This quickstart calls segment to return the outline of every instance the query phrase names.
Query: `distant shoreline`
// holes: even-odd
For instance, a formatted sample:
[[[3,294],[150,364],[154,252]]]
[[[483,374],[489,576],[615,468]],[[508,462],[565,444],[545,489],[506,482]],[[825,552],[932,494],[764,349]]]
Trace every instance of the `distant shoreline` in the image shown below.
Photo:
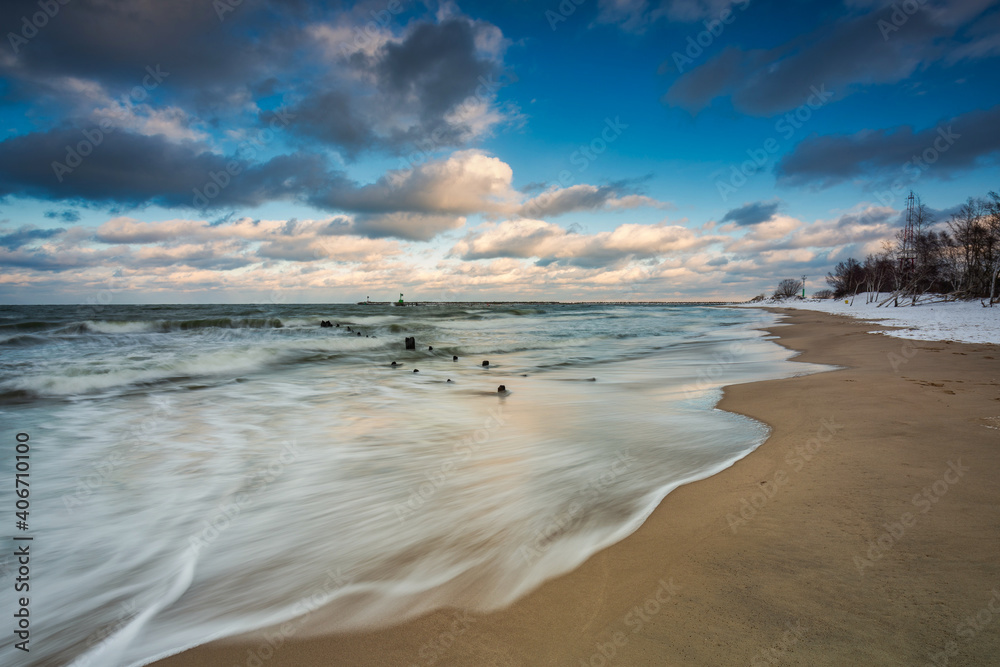
[[[646,306],[669,305],[685,305],[689,306],[706,305],[736,305],[746,303],[745,301],[422,301],[418,302],[404,302],[402,306],[431,305],[458,305],[481,306],[504,305],[633,305]],[[339,304],[335,303],[314,305],[397,305],[396,302],[358,302],[354,304]],[[312,305],[310,304],[295,304],[299,305]]]
[[[643,306],[676,305],[696,306],[703,305],[717,305],[728,306],[749,303],[745,301],[486,301],[424,301],[404,302],[404,306],[462,305],[468,306],[519,305],[632,305]],[[209,306],[235,307],[240,306],[339,306],[378,305],[382,306],[395,305],[396,302],[383,301],[373,302],[311,302],[272,304],[260,302],[230,303],[125,303],[94,304],[78,303],[20,304],[0,304],[0,308],[57,307],[102,308],[132,306],[143,306],[158,307],[173,306],[177,307],[192,306],[196,307]]]

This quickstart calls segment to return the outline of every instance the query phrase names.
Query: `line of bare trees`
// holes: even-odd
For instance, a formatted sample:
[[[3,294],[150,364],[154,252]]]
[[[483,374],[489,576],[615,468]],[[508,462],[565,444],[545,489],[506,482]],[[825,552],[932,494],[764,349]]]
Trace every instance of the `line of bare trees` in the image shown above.
[[[890,292],[889,299],[898,304],[900,298],[910,297],[914,303],[921,294],[935,293],[958,299],[988,298],[991,305],[1000,299],[1000,195],[992,191],[986,198],[969,198],[943,226],[937,224],[926,205],[915,196],[913,220],[913,235],[908,238],[904,228],[898,231],[894,242],[886,241],[881,252],[868,255],[862,263],[852,257],[839,263],[826,279],[836,298],[867,292],[871,301],[879,292]]]

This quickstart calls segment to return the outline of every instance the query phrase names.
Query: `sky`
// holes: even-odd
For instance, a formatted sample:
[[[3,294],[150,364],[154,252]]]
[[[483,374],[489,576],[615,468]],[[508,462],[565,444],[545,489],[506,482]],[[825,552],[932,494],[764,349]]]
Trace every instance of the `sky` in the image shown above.
[[[837,262],[878,252],[899,228],[910,189],[918,194],[942,227],[962,202],[1000,188],[1000,0],[843,0],[836,2],[741,0],[572,0],[481,2],[394,0],[348,3],[285,0],[6,0],[0,9],[3,37],[0,52],[0,303],[303,303],[405,300],[412,301],[648,301],[743,300],[774,289],[780,279],[807,277],[806,290],[814,293]]]

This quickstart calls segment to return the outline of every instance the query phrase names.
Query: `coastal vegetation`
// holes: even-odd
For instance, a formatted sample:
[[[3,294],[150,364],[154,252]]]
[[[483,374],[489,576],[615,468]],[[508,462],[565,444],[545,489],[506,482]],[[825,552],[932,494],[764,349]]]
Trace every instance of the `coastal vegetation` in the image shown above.
[[[989,306],[1000,300],[1000,195],[992,190],[985,198],[970,198],[944,221],[936,220],[932,211],[915,195],[907,219],[909,223],[896,232],[894,241],[886,241],[881,252],[868,255],[862,262],[852,257],[840,262],[826,278],[836,299],[864,292],[873,300],[881,292],[891,293],[887,301],[897,305],[901,298],[908,297],[913,303],[923,294],[939,294],[948,299],[988,299]]]

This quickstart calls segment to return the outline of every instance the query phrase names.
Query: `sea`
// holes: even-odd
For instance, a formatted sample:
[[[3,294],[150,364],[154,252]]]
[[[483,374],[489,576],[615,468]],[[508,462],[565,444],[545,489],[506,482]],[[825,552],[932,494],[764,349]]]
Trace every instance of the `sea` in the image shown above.
[[[206,642],[288,624],[298,638],[388,626],[448,605],[483,613],[503,607],[636,530],[666,494],[679,486],[712,475],[753,451],[769,435],[766,425],[716,408],[724,385],[805,374],[823,368],[798,362],[759,328],[775,325],[778,317],[760,310],[702,305],[502,304],[211,305],[0,306],[0,489],[4,542],[0,565],[1,665],[139,666]],[[28,598],[28,653],[14,647],[19,597]],[[14,593],[21,570],[14,551],[29,544],[28,592]],[[17,471],[29,485],[27,497],[14,495]]]

